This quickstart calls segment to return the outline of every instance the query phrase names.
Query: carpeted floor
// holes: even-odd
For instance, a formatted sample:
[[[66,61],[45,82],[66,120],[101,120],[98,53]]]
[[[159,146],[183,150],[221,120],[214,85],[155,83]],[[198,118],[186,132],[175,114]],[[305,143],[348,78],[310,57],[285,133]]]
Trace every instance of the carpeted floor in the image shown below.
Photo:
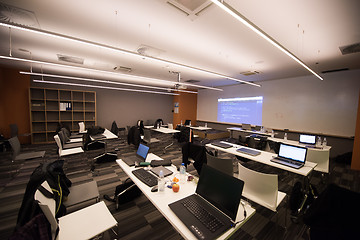
[[[43,161],[50,162],[58,159],[55,142],[51,144],[22,146],[22,152],[31,151],[46,150],[45,158],[11,163],[11,151],[0,152],[0,239],[7,239],[12,233],[16,224],[17,216],[29,178],[34,169]],[[117,231],[118,236],[109,231],[103,235],[103,239],[183,239],[180,235],[143,194],[139,198],[122,205],[120,210],[116,210],[115,203],[104,200],[118,223]],[[283,201],[275,213],[255,203],[249,202],[256,210],[255,215],[238,231],[230,239],[309,239],[308,229],[302,222],[300,217],[297,224],[291,221],[287,201]],[[74,185],[96,180],[102,201],[104,194],[113,195],[116,186],[122,183],[127,177],[116,162],[95,164],[93,158],[105,151],[101,149],[61,158],[65,161],[64,170],[68,177]],[[348,165],[337,163],[331,160],[330,165],[331,172],[323,178],[320,173],[314,172],[311,178],[311,183],[321,192],[331,182],[360,193],[360,175],[358,171],[352,171]],[[164,159],[169,159],[176,165],[182,164],[181,145],[175,141],[164,153],[163,148],[173,141],[171,135],[153,133],[153,137],[160,138],[160,142],[150,144],[150,152],[158,155]],[[275,173],[279,174],[279,190],[290,194],[294,183],[303,179],[299,176],[251,161],[245,163],[245,165],[258,171]],[[118,139],[108,141],[108,150],[117,150],[118,157],[134,154],[136,150],[133,145],[128,145],[124,136]],[[238,160],[228,154],[220,153],[221,157],[233,158],[235,173],[237,170],[236,164]],[[188,172],[197,173],[192,167]],[[91,171],[92,166],[96,168]]]

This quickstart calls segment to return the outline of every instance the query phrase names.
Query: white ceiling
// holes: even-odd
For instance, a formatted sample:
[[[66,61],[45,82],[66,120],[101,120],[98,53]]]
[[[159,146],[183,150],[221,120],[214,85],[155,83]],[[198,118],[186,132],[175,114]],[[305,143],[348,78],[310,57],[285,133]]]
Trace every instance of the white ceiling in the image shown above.
[[[188,15],[169,4],[164,0],[3,0],[0,2],[24,10],[21,15],[2,8],[0,15],[9,17],[12,21],[49,31],[136,52],[140,45],[145,45],[157,49],[155,57],[214,72],[240,79],[255,82],[307,75],[311,74],[300,65],[237,21],[214,4],[207,7],[196,16]],[[360,69],[360,53],[342,55],[339,47],[360,42],[360,0],[303,0],[299,1],[279,0],[227,0],[226,2],[294,54],[316,72],[323,76],[322,72],[337,69]],[[177,75],[168,72],[181,72],[181,81],[200,80],[197,84],[207,86],[220,86],[237,83],[236,82],[176,66],[152,61],[82,44],[13,29],[11,29],[11,56],[65,64],[70,64],[58,61],[57,54],[75,57],[84,58],[84,64],[78,66],[116,72],[113,67],[122,66],[133,69],[127,74],[177,81]],[[128,78],[123,79],[110,75],[51,67],[33,64],[33,72],[53,73],[121,81],[135,81]],[[0,27],[0,55],[9,57],[10,39],[9,28]],[[23,70],[30,70],[30,64],[0,59],[0,65],[16,67]],[[256,70],[260,73],[248,77],[239,73]],[[321,81],[313,75],[314,81]],[[190,3],[195,1],[181,0]],[[160,84],[147,82],[154,85]]]

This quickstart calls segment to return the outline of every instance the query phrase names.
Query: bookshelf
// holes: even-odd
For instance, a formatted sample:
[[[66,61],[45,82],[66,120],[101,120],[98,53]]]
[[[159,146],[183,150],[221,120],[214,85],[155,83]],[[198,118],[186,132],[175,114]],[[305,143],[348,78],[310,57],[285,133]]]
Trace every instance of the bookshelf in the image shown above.
[[[29,88],[30,106],[30,126],[32,135],[31,140],[32,143],[45,143],[54,141],[54,136],[56,133],[56,129],[59,122],[63,123],[69,126],[72,132],[79,132],[79,122],[84,122],[86,127],[92,126],[96,125],[96,92],[88,91],[69,90],[61,89],[35,88]]]

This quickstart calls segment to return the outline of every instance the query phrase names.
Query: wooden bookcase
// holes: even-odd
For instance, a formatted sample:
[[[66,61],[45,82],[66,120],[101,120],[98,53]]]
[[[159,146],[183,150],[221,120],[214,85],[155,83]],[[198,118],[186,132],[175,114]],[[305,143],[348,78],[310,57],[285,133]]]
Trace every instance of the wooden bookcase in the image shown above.
[[[30,118],[30,126],[32,135],[31,140],[32,143],[45,143],[54,141],[54,136],[56,133],[56,129],[59,122],[63,123],[69,126],[72,132],[79,132],[79,122],[84,122],[86,127],[92,126],[96,125],[96,92],[59,89],[37,88],[31,88],[29,89]]]

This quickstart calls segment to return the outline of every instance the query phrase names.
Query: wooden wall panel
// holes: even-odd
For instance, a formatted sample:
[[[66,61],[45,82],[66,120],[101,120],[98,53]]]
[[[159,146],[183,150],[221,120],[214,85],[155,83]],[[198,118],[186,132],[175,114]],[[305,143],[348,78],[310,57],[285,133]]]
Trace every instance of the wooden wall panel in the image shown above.
[[[6,68],[0,68],[0,131],[6,138],[10,138],[10,127],[9,125],[14,123],[18,125],[19,134],[30,133],[30,127],[29,104],[29,97],[30,77],[26,75],[19,74],[18,70]],[[19,137],[21,143],[30,143],[30,137]]]
[[[360,93],[359,91],[359,96],[358,107],[356,125],[355,132],[355,136],[353,148],[353,152],[351,165],[351,169],[358,170],[360,170]]]
[[[192,125],[196,125],[197,113],[197,94],[187,93],[182,93],[181,91],[179,96],[174,96],[173,107],[174,110],[174,105],[175,103],[179,103],[179,113],[173,113],[173,123],[174,127],[182,121],[184,125],[185,120],[190,119]]]

